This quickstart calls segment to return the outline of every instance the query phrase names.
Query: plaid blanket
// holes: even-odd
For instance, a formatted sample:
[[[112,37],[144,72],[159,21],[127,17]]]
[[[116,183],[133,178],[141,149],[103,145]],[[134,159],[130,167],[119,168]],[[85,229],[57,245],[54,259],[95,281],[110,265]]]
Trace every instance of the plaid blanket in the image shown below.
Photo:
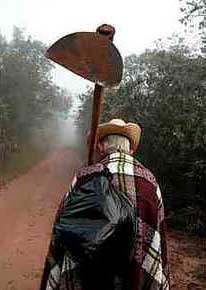
[[[125,193],[135,206],[137,210],[137,231],[135,254],[132,261],[130,271],[130,280],[131,290],[166,290],[170,289],[169,284],[169,276],[166,241],[166,233],[164,215],[164,209],[160,189],[153,174],[140,163],[131,156],[120,152],[115,152],[107,155],[99,162],[108,167],[113,176],[113,182],[115,186]],[[61,245],[55,245],[53,237],[52,237],[48,254],[45,265],[41,286],[41,290],[83,290],[79,276],[78,269],[78,265],[72,258],[69,252],[59,246]],[[77,177],[83,175],[92,173],[99,168],[99,164],[81,168],[78,173]],[[65,194],[57,213],[58,217],[65,202],[69,197],[71,191]],[[126,290],[117,285],[114,290]],[[76,182],[76,176],[72,185]]]

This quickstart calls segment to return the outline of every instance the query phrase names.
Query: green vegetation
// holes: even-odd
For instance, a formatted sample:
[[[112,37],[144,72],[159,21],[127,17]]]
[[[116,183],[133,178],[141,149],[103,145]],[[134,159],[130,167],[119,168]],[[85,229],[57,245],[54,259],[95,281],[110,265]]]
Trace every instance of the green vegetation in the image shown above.
[[[168,221],[171,226],[194,233],[205,234],[206,212],[206,135],[205,131],[206,125],[206,59],[201,55],[197,55],[184,45],[184,39],[180,39],[175,36],[171,40],[171,44],[159,49],[147,50],[139,56],[134,54],[125,58],[124,65],[124,76],[120,88],[116,91],[109,91],[105,93],[104,107],[102,121],[107,121],[112,118],[122,118],[126,121],[137,122],[142,128],[142,134],[141,143],[136,157],[152,170],[157,177],[161,186],[168,216]],[[91,90],[86,94],[82,95],[83,104],[79,112],[79,126],[84,136],[89,124],[88,116],[91,109]]]
[[[142,128],[142,138],[136,157],[155,173],[161,186],[165,202],[169,225],[176,228],[185,230],[191,233],[206,234],[205,226],[206,222],[206,130],[206,60],[204,55],[206,18],[206,5],[204,0],[190,1],[182,0],[182,7],[183,15],[182,22],[186,25],[192,24],[194,16],[198,16],[201,45],[202,51],[197,52],[185,45],[185,40],[174,35],[167,44],[162,43],[159,47],[153,50],[147,50],[140,55],[132,54],[124,59],[124,74],[122,82],[118,90],[105,92],[104,106],[102,121],[120,117],[126,121],[137,122]],[[22,30],[14,28],[13,39],[9,42],[0,34],[0,166],[1,176],[9,180],[20,173],[26,172],[34,163],[43,158],[48,146],[52,144],[52,132],[58,132],[58,118],[67,118],[67,114],[71,101],[66,92],[57,87],[52,81],[51,75],[52,65],[44,56],[45,44],[24,35]],[[78,117],[76,121],[84,140],[90,123],[92,90],[88,91],[80,96],[81,104]],[[43,143],[43,147],[38,145]]]
[[[42,149],[38,148],[32,144],[22,144],[20,147],[20,151],[18,151],[9,156],[7,160],[4,164],[4,169],[2,170],[2,174],[1,176],[3,179],[5,183],[6,183],[13,179],[22,174],[25,174],[29,169],[40,161],[45,158],[46,154],[45,150],[40,150]]]
[[[181,22],[185,25],[186,29],[196,37],[197,40],[199,37],[199,43],[202,53],[206,54],[206,1],[204,0],[189,0],[191,1],[185,0],[179,0],[181,8],[182,16]]]
[[[61,89],[52,82],[51,71],[53,67],[50,61],[48,61],[44,55],[45,45],[37,40],[33,40],[30,36],[26,37],[20,28],[14,27],[12,40],[9,42],[0,34],[0,166],[1,176],[10,176],[16,171],[22,172],[32,164],[34,160],[39,160],[38,156],[42,156],[42,146],[45,146],[45,136],[51,135],[51,132],[58,131],[58,121],[62,115],[66,117],[71,103],[71,97],[68,96],[66,91]],[[47,138],[47,144],[52,143],[52,139]],[[19,150],[18,154],[14,153]]]
[[[194,271],[194,274],[197,279],[204,282],[205,280],[206,269],[206,265],[205,264],[201,264],[197,266]]]

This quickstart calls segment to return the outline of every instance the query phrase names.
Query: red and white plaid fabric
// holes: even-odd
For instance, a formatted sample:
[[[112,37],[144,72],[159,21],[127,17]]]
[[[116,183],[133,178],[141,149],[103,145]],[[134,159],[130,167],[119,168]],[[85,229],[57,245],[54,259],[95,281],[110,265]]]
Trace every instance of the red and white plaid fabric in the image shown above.
[[[137,209],[137,213],[138,221],[137,226],[138,232],[136,240],[136,253],[133,261],[131,278],[133,287],[131,290],[155,290],[157,289],[166,290],[170,289],[169,284],[169,276],[166,241],[166,230],[164,216],[164,210],[160,188],[153,174],[139,162],[131,156],[123,153],[115,152],[106,156],[101,162],[108,167],[113,175],[114,184],[122,191],[126,193]]]
[[[92,166],[84,167],[78,172],[77,177],[80,176],[90,174],[101,169],[101,163],[108,167],[113,176],[113,181],[114,185],[126,194],[135,206],[137,211],[137,232],[135,253],[131,267],[131,280],[132,290],[169,290],[169,276],[166,241],[166,233],[164,215],[164,209],[160,189],[153,174],[140,163],[131,156],[120,152],[115,152],[106,155],[100,162]],[[78,265],[73,261],[69,253],[62,250],[51,240],[50,248],[46,262],[42,282],[41,290],[83,290],[78,275],[75,269],[78,269]],[[64,205],[65,200],[69,197],[70,191],[64,197],[57,213],[59,213]]]

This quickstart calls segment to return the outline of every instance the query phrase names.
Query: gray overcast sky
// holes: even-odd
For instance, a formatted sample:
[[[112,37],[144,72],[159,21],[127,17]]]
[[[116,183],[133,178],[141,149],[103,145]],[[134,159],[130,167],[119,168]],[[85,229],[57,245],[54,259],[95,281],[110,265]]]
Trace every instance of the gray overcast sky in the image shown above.
[[[47,0],[0,0],[0,29],[2,34],[11,37],[13,25],[20,27],[26,28],[27,33],[47,44],[50,45],[61,37],[67,34],[79,31],[95,31],[96,27],[104,22],[115,26],[116,32],[114,42],[123,57],[132,53],[140,53],[146,48],[150,47],[156,39],[170,36],[173,32],[178,30],[179,24],[178,20],[180,17],[179,0],[118,0],[106,0],[102,1],[88,0],[61,0],[57,1]],[[57,66],[54,75],[54,79],[58,84],[68,88],[73,94],[81,92],[85,89],[86,85],[90,83],[60,67],[61,66]]]

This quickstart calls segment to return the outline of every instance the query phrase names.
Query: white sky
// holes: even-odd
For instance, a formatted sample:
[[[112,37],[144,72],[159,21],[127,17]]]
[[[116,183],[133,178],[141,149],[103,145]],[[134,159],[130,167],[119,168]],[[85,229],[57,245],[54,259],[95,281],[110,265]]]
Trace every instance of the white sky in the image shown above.
[[[51,0],[0,0],[0,30],[3,35],[10,37],[12,33],[12,29],[14,25],[22,28],[26,28],[27,33],[45,43],[49,46],[57,40],[67,34],[80,31],[95,31],[97,26],[101,24],[106,23],[113,25],[116,29],[114,42],[123,57],[132,53],[139,53],[152,46],[154,41],[160,38],[165,38],[178,30],[180,25],[178,21],[180,17],[179,0],[106,0],[102,1],[88,0],[61,0],[57,1]],[[54,79],[58,84],[68,88],[73,94],[82,92],[85,88],[90,83],[64,69],[57,65],[54,75]]]

